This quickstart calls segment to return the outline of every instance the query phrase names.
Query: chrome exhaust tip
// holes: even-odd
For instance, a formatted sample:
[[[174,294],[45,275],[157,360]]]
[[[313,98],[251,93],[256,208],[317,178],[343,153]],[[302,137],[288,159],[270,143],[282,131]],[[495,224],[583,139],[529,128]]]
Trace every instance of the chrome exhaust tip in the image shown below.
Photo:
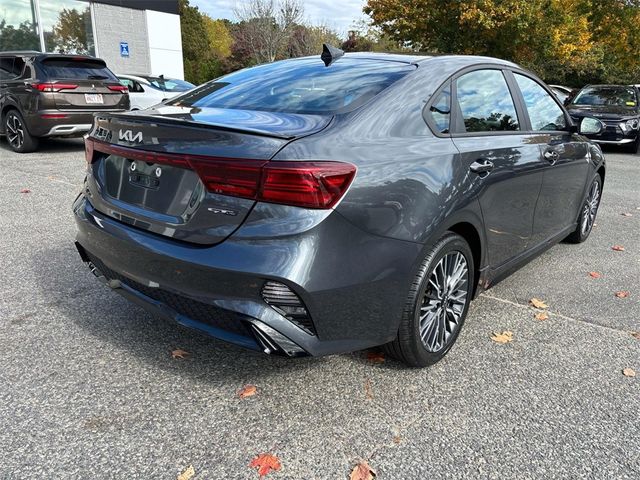
[[[282,334],[271,327],[259,321],[251,320],[251,329],[255,336],[258,343],[262,348],[264,353],[269,354],[278,354],[290,357],[303,356],[308,353],[301,347]]]

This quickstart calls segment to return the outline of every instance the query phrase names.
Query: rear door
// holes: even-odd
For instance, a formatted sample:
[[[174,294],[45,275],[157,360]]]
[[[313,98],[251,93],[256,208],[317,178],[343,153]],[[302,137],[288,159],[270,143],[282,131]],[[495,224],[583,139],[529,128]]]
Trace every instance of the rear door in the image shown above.
[[[535,213],[532,241],[537,244],[553,238],[572,226],[577,219],[583,196],[589,170],[589,144],[578,135],[570,132],[567,116],[554,97],[534,78],[519,72],[512,72],[528,114],[531,132],[540,148],[544,173],[541,193]]]
[[[510,91],[505,73],[498,67],[487,67],[465,72],[454,79],[453,140],[461,155],[461,162],[469,169],[467,174],[474,179],[474,188],[478,196],[484,221],[489,261],[492,268],[498,268],[530,248],[536,203],[540,192],[544,167],[541,161],[539,147],[532,135],[524,131],[524,124]]]
[[[48,82],[69,86],[55,92],[53,96],[56,108],[63,110],[83,110],[90,111],[127,109],[127,93],[113,73],[106,66],[103,60],[79,56],[55,56],[45,58],[38,63],[43,78]]]

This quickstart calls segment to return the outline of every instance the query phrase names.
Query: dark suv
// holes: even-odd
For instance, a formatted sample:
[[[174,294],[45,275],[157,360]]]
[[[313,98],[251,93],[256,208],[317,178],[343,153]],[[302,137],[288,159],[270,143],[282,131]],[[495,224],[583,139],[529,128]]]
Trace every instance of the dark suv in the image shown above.
[[[36,150],[41,137],[65,136],[80,136],[89,131],[92,125],[94,112],[112,112],[129,110],[129,100],[127,90],[101,59],[85,56],[41,53],[37,52],[0,52],[0,134],[5,134],[11,148],[16,152],[24,153]]]

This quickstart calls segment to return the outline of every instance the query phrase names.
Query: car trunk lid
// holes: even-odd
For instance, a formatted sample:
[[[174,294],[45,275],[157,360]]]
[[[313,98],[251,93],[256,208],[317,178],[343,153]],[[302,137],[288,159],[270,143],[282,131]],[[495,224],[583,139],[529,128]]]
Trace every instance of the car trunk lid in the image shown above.
[[[321,130],[330,122],[330,117],[262,112],[161,106],[150,110],[119,115],[99,116],[87,142],[87,153],[90,164],[86,193],[95,209],[106,215],[144,230],[191,243],[211,245],[222,241],[241,225],[255,203],[254,199],[228,195],[223,193],[256,188],[249,176],[243,177],[243,171],[261,167],[292,139]],[[230,181],[223,176],[233,170],[235,180]],[[219,190],[211,184],[221,185]]]

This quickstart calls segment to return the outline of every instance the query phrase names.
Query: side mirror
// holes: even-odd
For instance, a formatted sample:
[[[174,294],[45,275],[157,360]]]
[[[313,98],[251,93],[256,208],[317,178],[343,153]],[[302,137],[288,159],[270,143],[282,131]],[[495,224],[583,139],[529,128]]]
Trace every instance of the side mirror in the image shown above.
[[[579,133],[586,135],[597,135],[601,133],[604,129],[604,124],[599,120],[594,118],[588,117],[584,117],[581,121],[579,127]]]

